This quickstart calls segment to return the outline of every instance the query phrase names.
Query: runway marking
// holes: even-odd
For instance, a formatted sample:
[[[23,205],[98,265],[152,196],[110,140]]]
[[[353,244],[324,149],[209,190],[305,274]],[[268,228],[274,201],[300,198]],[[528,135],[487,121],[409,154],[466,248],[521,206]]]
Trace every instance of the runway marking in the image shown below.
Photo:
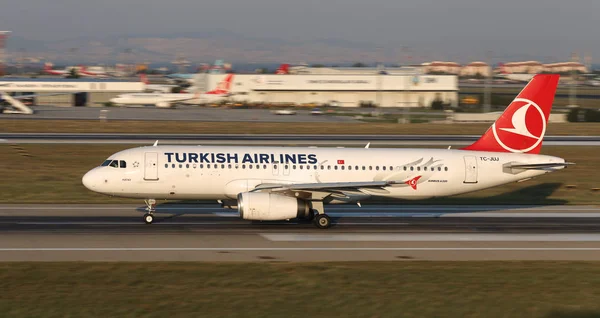
[[[270,241],[283,242],[371,242],[375,241],[382,242],[455,242],[553,242],[600,242],[600,234],[476,234],[459,234],[455,233],[433,234],[408,233],[406,234],[310,234],[276,233],[260,233],[262,237]]]
[[[600,251],[600,247],[467,247],[463,248],[459,247],[373,247],[351,247],[347,248],[337,247],[293,247],[289,248],[283,247],[225,247],[221,248],[215,247],[192,247],[186,248],[182,247],[166,248],[152,247],[148,248],[126,247],[122,248],[112,247],[86,248],[69,247],[53,248],[0,248],[0,252],[54,252],[87,251],[91,252],[104,251],[201,251]]]

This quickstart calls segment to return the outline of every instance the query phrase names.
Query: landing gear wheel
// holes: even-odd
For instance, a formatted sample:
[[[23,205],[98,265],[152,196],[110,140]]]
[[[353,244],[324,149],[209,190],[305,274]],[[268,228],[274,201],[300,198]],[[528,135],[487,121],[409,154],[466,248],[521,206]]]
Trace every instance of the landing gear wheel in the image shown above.
[[[144,220],[146,224],[152,224],[152,223],[154,219],[153,215],[149,213],[146,213],[144,216]]]
[[[330,227],[331,227],[331,221],[330,217],[325,214],[319,214],[315,216],[314,221],[315,226],[320,229],[326,229]]]

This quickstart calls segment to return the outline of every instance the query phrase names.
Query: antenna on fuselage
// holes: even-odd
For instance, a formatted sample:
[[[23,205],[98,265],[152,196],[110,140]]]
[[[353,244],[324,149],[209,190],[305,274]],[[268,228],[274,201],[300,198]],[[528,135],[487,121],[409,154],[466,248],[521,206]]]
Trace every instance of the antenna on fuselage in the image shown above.
[[[158,145],[158,141],[157,139],[153,145],[155,147]]]

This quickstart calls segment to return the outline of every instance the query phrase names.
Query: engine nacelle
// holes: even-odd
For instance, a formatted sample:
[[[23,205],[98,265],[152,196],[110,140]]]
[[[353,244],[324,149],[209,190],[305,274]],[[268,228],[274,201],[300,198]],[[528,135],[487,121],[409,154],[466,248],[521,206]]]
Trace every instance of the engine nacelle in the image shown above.
[[[158,108],[171,108],[173,105],[171,103],[165,102],[159,102],[154,105]]]
[[[241,217],[247,220],[259,220],[263,221],[270,220],[283,220],[295,218],[308,218],[310,211],[310,204],[302,199],[264,192],[243,192],[238,195],[238,210]]]

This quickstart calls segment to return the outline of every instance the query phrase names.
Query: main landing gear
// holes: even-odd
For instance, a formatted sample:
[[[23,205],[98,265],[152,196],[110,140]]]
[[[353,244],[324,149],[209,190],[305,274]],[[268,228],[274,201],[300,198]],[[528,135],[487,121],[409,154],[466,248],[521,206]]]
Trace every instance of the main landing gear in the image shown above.
[[[312,209],[311,213],[310,218],[315,226],[320,229],[326,229],[330,228],[332,224],[331,222],[331,218],[327,215],[324,212],[323,202],[321,201],[314,201],[310,203],[312,204]]]
[[[147,213],[143,216],[144,221],[147,225],[153,223],[154,219],[153,213],[156,211],[156,200],[154,199],[149,199],[144,201],[147,206],[146,209]]]

